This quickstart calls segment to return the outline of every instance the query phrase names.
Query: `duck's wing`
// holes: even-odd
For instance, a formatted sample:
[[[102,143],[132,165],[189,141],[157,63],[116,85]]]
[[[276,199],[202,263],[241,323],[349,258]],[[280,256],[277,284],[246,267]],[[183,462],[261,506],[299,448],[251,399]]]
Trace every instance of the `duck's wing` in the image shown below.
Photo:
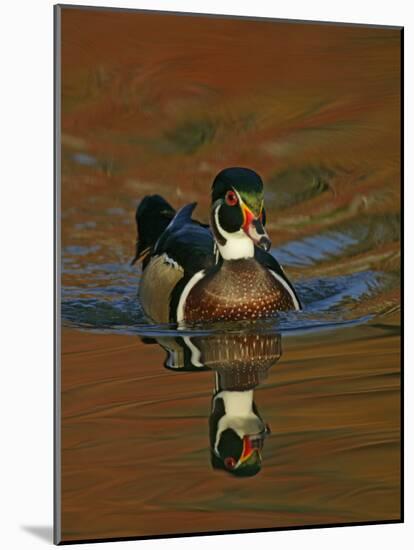
[[[177,309],[181,295],[187,284],[196,274],[203,275],[215,265],[214,246],[214,239],[208,227],[196,221],[192,220],[191,216],[196,204],[192,203],[179,210],[159,237],[152,250],[150,259],[143,271],[139,292],[142,304],[147,315],[157,322],[177,322]]]
[[[181,208],[172,220],[159,239],[154,248],[154,254],[158,256],[164,255],[172,264],[176,264],[186,275],[190,277],[201,270],[209,269],[215,265],[214,246],[214,240],[210,228],[206,225],[192,219],[191,217],[197,203],[192,203]]]
[[[255,247],[255,259],[262,265],[271,271],[275,278],[284,286],[291,296],[295,306],[296,310],[302,310],[302,305],[300,299],[297,293],[292,284],[287,277],[283,269],[279,263],[273,255],[256,246]]]

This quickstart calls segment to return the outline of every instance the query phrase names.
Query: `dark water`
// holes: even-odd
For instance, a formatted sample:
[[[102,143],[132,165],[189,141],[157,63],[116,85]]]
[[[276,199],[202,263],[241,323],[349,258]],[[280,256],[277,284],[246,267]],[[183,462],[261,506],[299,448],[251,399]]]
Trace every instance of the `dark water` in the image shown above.
[[[61,222],[62,412],[62,535],[64,540],[388,520],[400,518],[400,38],[397,30],[204,19],[141,15],[70,9],[62,19],[62,186]],[[208,221],[211,181],[225,166],[248,166],[258,171],[265,182],[267,225],[275,255],[297,290],[305,309],[281,314],[270,321],[240,326],[201,326],[181,328],[148,324],[137,298],[141,270],[129,265],[135,251],[135,208],[145,194],[160,193],[176,208],[197,200],[196,218]],[[214,398],[221,390],[236,413],[236,428],[253,439],[226,449],[214,448],[218,422]],[[251,477],[237,477],[222,469],[216,459],[238,457],[244,448]],[[248,394],[260,420],[252,418],[244,400]]]

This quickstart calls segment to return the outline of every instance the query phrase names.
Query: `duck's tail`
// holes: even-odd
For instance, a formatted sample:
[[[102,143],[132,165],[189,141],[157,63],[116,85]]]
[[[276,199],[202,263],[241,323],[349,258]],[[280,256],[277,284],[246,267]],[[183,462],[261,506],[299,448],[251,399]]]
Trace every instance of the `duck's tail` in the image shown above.
[[[175,211],[168,202],[159,195],[151,195],[144,197],[138,206],[135,215],[137,227],[137,232],[136,251],[135,256],[131,262],[131,265],[135,264],[137,260],[142,260],[144,268],[149,259],[151,252],[157,241],[172,219],[175,215]]]

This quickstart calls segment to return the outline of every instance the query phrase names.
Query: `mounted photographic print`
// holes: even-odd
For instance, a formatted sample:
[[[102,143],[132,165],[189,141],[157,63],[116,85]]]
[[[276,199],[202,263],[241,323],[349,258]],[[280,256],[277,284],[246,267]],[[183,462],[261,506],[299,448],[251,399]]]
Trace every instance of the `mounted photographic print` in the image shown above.
[[[55,543],[67,543],[402,522],[401,379],[401,274],[402,28],[59,5],[55,9],[56,354],[55,385]]]

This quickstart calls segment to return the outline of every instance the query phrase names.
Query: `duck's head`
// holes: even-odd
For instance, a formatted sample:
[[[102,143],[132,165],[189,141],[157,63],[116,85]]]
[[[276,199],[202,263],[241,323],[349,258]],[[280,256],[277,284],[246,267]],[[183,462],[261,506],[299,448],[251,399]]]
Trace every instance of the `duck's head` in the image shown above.
[[[259,175],[252,169],[237,167],[223,169],[216,177],[213,183],[212,190],[211,225],[217,245],[221,254],[224,259],[240,259],[254,256],[254,244],[268,251],[271,243],[265,228],[265,217],[263,183]]]
[[[270,432],[270,428],[261,417],[253,399],[253,390],[247,391],[235,391],[221,390],[213,396],[212,405],[212,410],[209,421],[210,435],[211,464],[214,469],[220,469],[238,477],[254,476],[262,469],[262,451],[265,439]]]
[[[235,430],[230,427],[222,432],[217,443],[211,450],[211,463],[214,469],[221,469],[226,471],[236,477],[250,477],[259,473],[262,467],[262,450],[265,438],[269,434],[269,429],[266,425],[261,432],[252,434],[240,434],[239,430]]]

